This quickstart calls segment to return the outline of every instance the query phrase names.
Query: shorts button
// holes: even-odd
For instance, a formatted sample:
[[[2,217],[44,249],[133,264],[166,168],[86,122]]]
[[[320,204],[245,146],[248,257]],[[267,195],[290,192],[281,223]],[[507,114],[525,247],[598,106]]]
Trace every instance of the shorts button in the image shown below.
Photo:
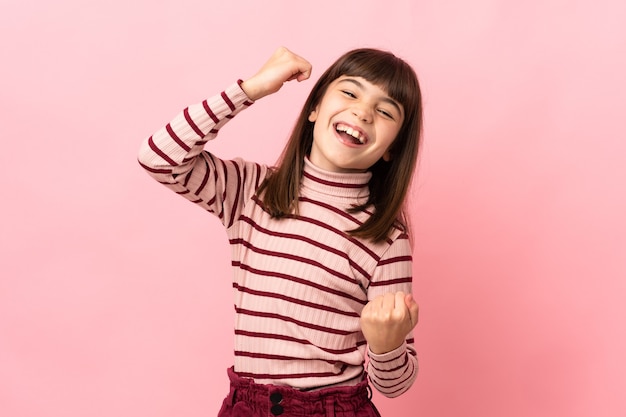
[[[270,410],[273,415],[278,416],[284,413],[284,409],[281,405],[277,404],[276,404],[272,406]]]
[[[273,393],[269,397],[272,404],[278,404],[282,401],[283,397],[281,393],[277,392]]]

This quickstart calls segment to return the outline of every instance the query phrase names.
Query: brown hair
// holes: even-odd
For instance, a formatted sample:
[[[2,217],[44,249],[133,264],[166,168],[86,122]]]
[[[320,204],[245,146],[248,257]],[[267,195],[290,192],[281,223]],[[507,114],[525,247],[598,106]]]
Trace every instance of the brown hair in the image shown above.
[[[421,93],[417,77],[414,70],[404,61],[388,52],[369,48],[351,50],[343,55],[322,74],[310,93],[297,120],[288,142],[279,159],[277,166],[261,186],[258,191],[269,213],[274,217],[279,218],[297,210],[297,201],[304,164],[304,159],[310,152],[313,140],[313,123],[308,120],[309,115],[320,102],[330,83],[342,75],[361,77],[383,89],[390,97],[402,104],[405,115],[403,124],[390,148],[392,157],[390,161],[379,160],[368,170],[373,173],[369,183],[369,199],[363,205],[351,207],[350,212],[363,210],[372,205],[374,209],[372,215],[360,226],[347,232],[354,236],[380,241],[386,238],[391,228],[396,225],[408,232],[407,218],[404,205],[406,197],[416,165],[422,129],[422,116]]]

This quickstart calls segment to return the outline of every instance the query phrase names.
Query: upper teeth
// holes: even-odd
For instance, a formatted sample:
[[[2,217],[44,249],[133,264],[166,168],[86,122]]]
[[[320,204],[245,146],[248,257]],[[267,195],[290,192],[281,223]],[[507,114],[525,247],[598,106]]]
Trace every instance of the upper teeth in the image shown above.
[[[364,143],[365,138],[364,137],[359,131],[355,130],[348,126],[342,124],[338,124],[336,130],[344,132],[353,137],[362,143]]]

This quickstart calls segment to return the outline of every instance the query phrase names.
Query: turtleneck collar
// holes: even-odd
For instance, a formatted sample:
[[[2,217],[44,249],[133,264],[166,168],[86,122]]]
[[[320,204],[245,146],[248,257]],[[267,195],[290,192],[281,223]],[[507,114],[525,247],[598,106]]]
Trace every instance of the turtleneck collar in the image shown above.
[[[343,199],[347,199],[351,201],[365,199],[369,196],[369,192],[368,183],[373,173],[369,172],[342,173],[327,171],[316,166],[306,157],[303,175],[301,184],[303,194],[307,194],[308,190],[318,193]]]

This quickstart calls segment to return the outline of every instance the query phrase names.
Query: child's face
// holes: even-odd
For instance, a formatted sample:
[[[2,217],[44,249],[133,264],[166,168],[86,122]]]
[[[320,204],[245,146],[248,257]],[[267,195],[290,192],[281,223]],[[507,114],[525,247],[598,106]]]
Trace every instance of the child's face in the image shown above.
[[[320,102],[309,116],[309,121],[314,122],[313,142],[309,158],[313,164],[328,171],[341,172],[365,171],[378,161],[381,157],[388,161],[392,158],[388,150],[398,134],[404,119],[404,110],[402,105],[388,96],[381,88],[361,77],[341,76],[330,84]]]

